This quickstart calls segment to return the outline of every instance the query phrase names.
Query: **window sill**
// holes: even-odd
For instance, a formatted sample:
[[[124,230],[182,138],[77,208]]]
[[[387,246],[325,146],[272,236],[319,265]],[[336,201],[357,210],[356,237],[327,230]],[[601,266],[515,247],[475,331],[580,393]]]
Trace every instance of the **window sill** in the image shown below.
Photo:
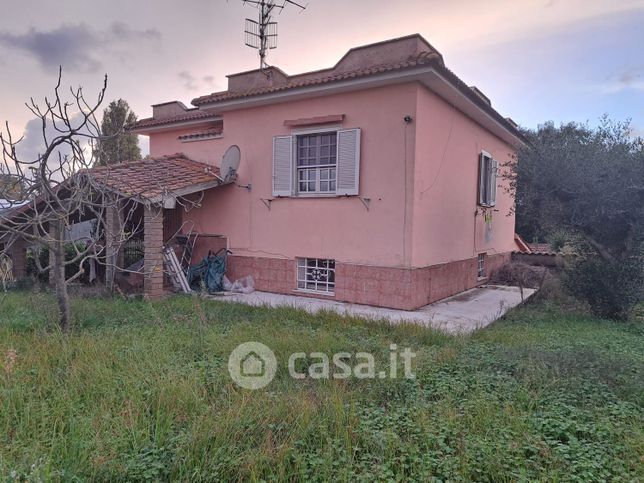
[[[338,195],[335,193],[300,193],[293,195],[292,198],[334,198],[341,197],[344,195]]]
[[[318,297],[333,298],[335,297],[335,293],[315,291],[314,290],[298,289],[293,289],[292,291],[294,294],[301,295],[315,296]]]
[[[284,195],[279,195],[273,196],[272,200],[279,199],[315,199],[324,198],[328,199],[341,198],[357,198],[361,195],[353,194],[332,194],[334,193],[325,194],[319,193],[321,194],[306,194]]]

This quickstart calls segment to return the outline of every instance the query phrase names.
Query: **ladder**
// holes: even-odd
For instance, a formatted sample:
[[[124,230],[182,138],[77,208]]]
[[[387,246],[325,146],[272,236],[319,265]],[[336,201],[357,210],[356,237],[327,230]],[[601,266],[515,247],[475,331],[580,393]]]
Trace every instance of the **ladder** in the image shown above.
[[[189,220],[184,222],[176,233],[172,236],[168,242],[169,245],[174,241],[183,246],[183,251],[179,261],[179,265],[183,270],[186,275],[192,263],[192,259],[194,248],[199,234],[195,230],[195,225],[193,221]]]
[[[184,272],[177,258],[175,251],[171,247],[163,246],[163,256],[165,268],[171,279],[173,285],[176,290],[180,290],[185,293],[191,293],[191,290]]]
[[[193,226],[186,235],[185,234],[186,239],[181,259],[180,265],[186,274],[192,263],[192,257],[195,245],[198,237],[198,233],[193,231]]]

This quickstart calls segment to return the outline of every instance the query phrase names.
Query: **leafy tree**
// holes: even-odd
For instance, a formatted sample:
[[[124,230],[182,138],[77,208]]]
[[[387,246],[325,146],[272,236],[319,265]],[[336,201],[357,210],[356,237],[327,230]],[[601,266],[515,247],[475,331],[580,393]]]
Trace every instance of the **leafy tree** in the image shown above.
[[[566,284],[574,294],[588,301],[596,315],[622,319],[641,296],[644,264],[644,140],[631,136],[630,122],[614,122],[604,117],[598,128],[576,123],[563,124],[557,128],[553,123],[544,124],[537,129],[524,131],[531,145],[519,153],[518,162],[509,164],[511,189],[516,192],[516,210],[518,231],[528,239],[538,236],[545,238],[559,237],[565,232],[580,254],[579,261],[568,269]],[[605,287],[613,287],[607,294]]]
[[[138,136],[127,131],[137,120],[137,116],[131,111],[127,102],[121,98],[115,101],[112,101],[104,111],[101,126],[101,133],[103,137],[100,143],[99,162],[100,165],[106,165],[141,159],[141,152],[138,143]]]

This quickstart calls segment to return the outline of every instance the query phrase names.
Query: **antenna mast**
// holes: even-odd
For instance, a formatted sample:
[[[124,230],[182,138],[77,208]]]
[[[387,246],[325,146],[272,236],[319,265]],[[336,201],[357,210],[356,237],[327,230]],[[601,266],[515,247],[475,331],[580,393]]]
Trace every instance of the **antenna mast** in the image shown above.
[[[303,10],[307,7],[290,0],[243,0],[244,4],[248,3],[253,5],[259,10],[258,21],[246,18],[245,35],[245,44],[250,47],[258,50],[260,59],[260,68],[267,76],[271,75],[266,62],[267,50],[277,48],[277,22],[272,21],[272,15],[277,8],[280,14],[287,4],[291,4]]]

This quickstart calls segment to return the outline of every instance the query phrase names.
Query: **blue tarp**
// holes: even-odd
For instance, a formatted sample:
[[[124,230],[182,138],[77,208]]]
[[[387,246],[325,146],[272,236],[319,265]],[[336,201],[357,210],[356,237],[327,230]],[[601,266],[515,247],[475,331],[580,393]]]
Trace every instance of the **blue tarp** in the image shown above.
[[[198,291],[205,288],[210,294],[223,291],[223,278],[226,271],[227,259],[227,253],[225,252],[221,256],[210,254],[204,258],[201,262],[196,265],[190,267],[187,274],[187,279],[192,289]]]

